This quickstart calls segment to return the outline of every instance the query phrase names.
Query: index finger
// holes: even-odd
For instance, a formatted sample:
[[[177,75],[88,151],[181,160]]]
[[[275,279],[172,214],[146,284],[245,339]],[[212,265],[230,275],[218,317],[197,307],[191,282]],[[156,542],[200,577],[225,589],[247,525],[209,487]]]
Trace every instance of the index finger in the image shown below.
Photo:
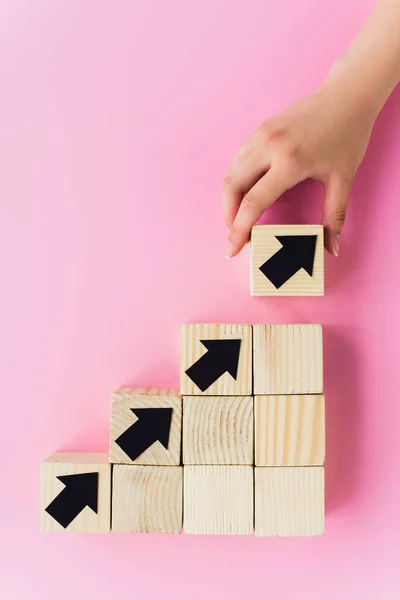
[[[285,173],[277,169],[272,168],[254,185],[244,197],[242,201],[228,237],[231,246],[227,251],[227,258],[237,255],[249,240],[251,229],[261,216],[265,210],[271,206],[285,191],[291,187],[290,182]]]
[[[226,223],[229,228],[231,227],[239,209],[244,196],[267,171],[269,167],[269,162],[265,152],[260,148],[254,145],[254,136],[243,145],[234,158],[232,163],[226,174],[222,183],[222,191],[223,209]]]
[[[223,211],[226,225],[229,229],[232,225],[239,209],[244,193],[235,181],[230,169],[225,176],[222,183],[222,195]]]

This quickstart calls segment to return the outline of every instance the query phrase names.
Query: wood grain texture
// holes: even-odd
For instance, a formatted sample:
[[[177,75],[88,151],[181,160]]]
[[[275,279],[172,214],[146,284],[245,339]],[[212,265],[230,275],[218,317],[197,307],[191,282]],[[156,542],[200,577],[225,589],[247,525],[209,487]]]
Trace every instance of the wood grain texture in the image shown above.
[[[253,502],[254,480],[254,468],[249,466],[184,466],[184,531],[189,534],[216,534],[223,535],[227,534],[248,535],[252,534],[254,530],[254,509]]]
[[[182,400],[177,390],[135,388],[125,387],[115,392],[112,402],[110,436],[110,463],[152,465],[180,465],[182,412]],[[133,408],[163,408],[173,408],[168,447],[168,451],[158,440],[153,444],[134,461],[116,444],[115,440],[138,420],[131,410]]]
[[[247,324],[183,324],[181,335],[181,395],[240,396],[248,396],[252,394],[252,326]],[[241,339],[241,344],[237,377],[236,381],[229,373],[225,373],[206,390],[202,392],[186,374],[185,371],[204,355],[207,351],[200,341],[210,339]]]
[[[255,467],[255,533],[259,536],[309,536],[322,535],[324,531],[324,467]]]
[[[205,397],[190,396],[183,398],[183,463],[190,465],[253,465],[253,458],[254,454],[253,441],[254,422],[253,417],[253,397]]]
[[[323,360],[322,329],[321,325],[313,324],[292,324],[288,325],[253,325],[254,395],[287,394],[321,394],[323,390]]]
[[[56,453],[47,458],[41,465],[41,530],[46,531],[64,531],[94,533],[108,533],[110,529],[111,491],[111,466],[108,461],[108,455],[104,453]],[[86,506],[65,529],[45,511],[52,501],[64,490],[65,486],[57,477],[67,475],[89,473],[98,472],[99,476],[98,483],[98,510],[97,514]]]
[[[257,225],[252,228],[251,237],[251,284],[251,296],[322,296],[324,292],[324,260],[323,227],[319,225]],[[260,270],[261,266],[283,246],[276,238],[281,235],[317,235],[316,246],[312,277],[302,268],[278,289],[274,286]]]
[[[325,399],[323,395],[285,395],[280,396],[255,396],[255,466],[323,466],[325,457]]]
[[[119,532],[180,534],[182,530],[183,467],[171,467],[124,465],[115,465],[113,471],[113,489],[112,530]]]

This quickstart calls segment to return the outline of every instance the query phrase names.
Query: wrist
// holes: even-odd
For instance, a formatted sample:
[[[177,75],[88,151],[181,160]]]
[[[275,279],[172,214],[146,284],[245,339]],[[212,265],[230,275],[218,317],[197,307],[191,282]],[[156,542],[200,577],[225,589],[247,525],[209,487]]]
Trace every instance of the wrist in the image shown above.
[[[390,95],[400,80],[400,37],[398,33],[400,25],[400,0],[377,0],[375,5],[362,29],[347,49],[335,62],[326,80],[342,87],[350,97],[360,103],[377,116]]]
[[[391,76],[382,71],[378,73],[361,62],[354,61],[350,55],[343,54],[333,65],[322,86],[339,101],[346,106],[347,110],[351,112],[353,108],[356,114],[362,113],[365,117],[369,118],[374,122],[397,83],[392,74]]]

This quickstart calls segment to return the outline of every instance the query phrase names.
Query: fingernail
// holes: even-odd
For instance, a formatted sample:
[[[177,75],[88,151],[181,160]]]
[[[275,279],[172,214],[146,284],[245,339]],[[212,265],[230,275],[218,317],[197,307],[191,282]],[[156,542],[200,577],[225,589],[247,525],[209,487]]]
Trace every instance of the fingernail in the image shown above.
[[[231,242],[229,241],[228,241],[225,252],[225,257],[226,259],[230,259],[232,257],[233,251],[233,246]]]
[[[334,239],[333,240],[333,252],[335,257],[338,257],[339,251],[339,235],[335,235]]]

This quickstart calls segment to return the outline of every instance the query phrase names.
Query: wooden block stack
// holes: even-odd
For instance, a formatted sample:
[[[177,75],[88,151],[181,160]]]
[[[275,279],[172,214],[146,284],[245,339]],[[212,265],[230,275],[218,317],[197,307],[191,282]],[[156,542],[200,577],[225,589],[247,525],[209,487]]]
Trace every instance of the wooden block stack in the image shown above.
[[[182,327],[181,384],[181,392],[183,396],[183,453],[184,475],[184,527],[186,533],[221,534],[252,534],[254,529],[254,484],[253,475],[254,453],[254,427],[252,385],[252,329],[250,325],[219,325],[189,324]]]
[[[184,528],[187,533],[252,534],[255,522],[255,534],[260,536],[313,535],[322,534],[324,525],[324,485],[325,423],[322,358],[322,328],[318,325],[197,325],[183,325],[182,335],[181,388],[183,399]]]
[[[318,325],[185,324],[182,329],[181,390],[120,388],[114,395],[112,402],[109,454],[56,454],[43,463],[41,472],[42,528],[47,531],[122,532],[179,534],[183,529],[190,534],[233,534],[273,536],[322,534],[324,525],[324,484],[325,422],[322,374],[322,328]]]
[[[41,485],[42,529],[48,531],[73,531],[103,533],[110,531],[146,533],[182,533],[183,469],[181,461],[182,398],[177,390],[136,389],[125,387],[115,392],[112,402],[109,454],[55,454],[42,464]]]
[[[255,535],[274,536],[318,535],[324,532],[324,475],[325,443],[325,400],[323,393],[322,330],[320,325],[258,325],[253,327],[254,345],[255,442]]]
[[[182,532],[183,480],[183,470],[181,462],[182,400],[177,390],[153,390],[123,388],[114,394],[112,405],[110,447],[110,460],[113,464],[112,531],[139,533],[163,533],[178,534]]]

